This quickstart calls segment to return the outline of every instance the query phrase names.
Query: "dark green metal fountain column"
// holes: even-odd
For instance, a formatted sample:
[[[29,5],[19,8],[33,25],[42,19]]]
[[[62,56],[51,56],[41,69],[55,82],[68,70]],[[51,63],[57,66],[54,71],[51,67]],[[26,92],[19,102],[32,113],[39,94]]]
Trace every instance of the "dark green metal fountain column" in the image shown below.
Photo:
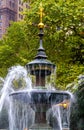
[[[54,72],[55,66],[55,65],[51,63],[51,62],[47,60],[47,55],[46,57],[45,48],[44,50],[42,43],[43,45],[42,41],[43,43],[43,37],[44,33],[43,32],[44,24],[42,23],[43,9],[41,5],[40,12],[40,23],[38,25],[39,31],[39,35],[38,33],[40,40],[39,45],[40,43],[40,45],[38,49],[37,55],[36,55],[34,60],[26,65],[27,69],[28,67],[29,72],[31,75],[35,75],[36,79],[36,83],[35,85],[36,87],[40,87],[40,89],[44,88],[45,86],[45,80],[46,76],[51,75],[52,72]],[[38,124],[46,124],[46,116],[47,104],[44,104],[38,103],[34,106],[36,107],[35,118],[35,123]]]

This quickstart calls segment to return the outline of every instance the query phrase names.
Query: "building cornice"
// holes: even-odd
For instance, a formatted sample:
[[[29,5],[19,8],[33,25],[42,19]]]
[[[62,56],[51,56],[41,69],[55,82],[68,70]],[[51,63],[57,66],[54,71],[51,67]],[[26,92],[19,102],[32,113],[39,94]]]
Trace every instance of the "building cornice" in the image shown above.
[[[1,8],[0,11],[0,13],[7,13],[10,14],[8,13],[13,14],[17,14],[17,12],[8,8]]]

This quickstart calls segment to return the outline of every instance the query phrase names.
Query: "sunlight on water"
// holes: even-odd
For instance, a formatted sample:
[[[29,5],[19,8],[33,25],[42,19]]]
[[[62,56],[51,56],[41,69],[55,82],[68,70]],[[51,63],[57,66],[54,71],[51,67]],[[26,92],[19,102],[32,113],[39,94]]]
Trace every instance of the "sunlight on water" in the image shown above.
[[[47,121],[50,125],[54,127],[54,130],[62,130],[61,116],[60,106],[54,105],[53,107],[52,105],[52,109],[51,107],[47,112],[47,117],[46,115]]]
[[[9,93],[14,92],[14,87],[15,87],[13,83],[14,80],[19,80],[20,77],[22,77],[25,82],[25,88],[27,89],[31,89],[31,81],[29,77],[27,76],[27,72],[25,68],[21,66],[15,66],[10,68],[8,73],[4,81],[3,87],[0,93],[1,96],[0,101],[0,113],[2,109],[5,102],[6,102],[6,105],[7,103],[9,107],[10,98],[9,100]]]
[[[9,126],[9,130],[24,130],[25,128],[29,128],[32,123],[34,123],[35,111],[34,113],[33,108],[32,110],[29,104],[21,103],[22,102],[17,102],[17,101],[12,99],[10,103],[10,107],[9,118],[10,122]]]

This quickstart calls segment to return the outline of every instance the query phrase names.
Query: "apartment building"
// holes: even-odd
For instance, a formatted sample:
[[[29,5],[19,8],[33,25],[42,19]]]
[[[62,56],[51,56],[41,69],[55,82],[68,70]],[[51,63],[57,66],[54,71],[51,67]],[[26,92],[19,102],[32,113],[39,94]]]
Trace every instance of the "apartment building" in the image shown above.
[[[23,3],[22,0],[18,0],[17,13],[17,21],[22,20],[24,17],[22,13],[25,9],[29,9],[29,3]]]
[[[23,4],[22,0],[0,0],[0,38],[2,38],[2,37],[6,31],[6,30],[10,25],[10,21],[17,21],[23,19],[23,15],[21,13],[23,10],[23,8],[28,8],[28,3],[25,3]]]

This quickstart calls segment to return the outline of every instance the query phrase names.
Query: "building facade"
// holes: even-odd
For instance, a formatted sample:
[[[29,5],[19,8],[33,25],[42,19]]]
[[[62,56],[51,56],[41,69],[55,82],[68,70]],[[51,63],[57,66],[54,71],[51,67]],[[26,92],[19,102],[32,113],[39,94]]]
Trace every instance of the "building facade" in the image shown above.
[[[29,3],[23,3],[22,0],[18,0],[17,13],[17,21],[22,20],[24,17],[22,13],[25,9],[29,9]]]
[[[23,19],[23,15],[20,13],[22,12],[24,7],[27,8],[28,6],[28,4],[26,3],[23,4],[21,0],[0,0],[0,37],[1,39],[4,34],[5,34],[6,30],[10,25],[10,21],[17,21]]]

